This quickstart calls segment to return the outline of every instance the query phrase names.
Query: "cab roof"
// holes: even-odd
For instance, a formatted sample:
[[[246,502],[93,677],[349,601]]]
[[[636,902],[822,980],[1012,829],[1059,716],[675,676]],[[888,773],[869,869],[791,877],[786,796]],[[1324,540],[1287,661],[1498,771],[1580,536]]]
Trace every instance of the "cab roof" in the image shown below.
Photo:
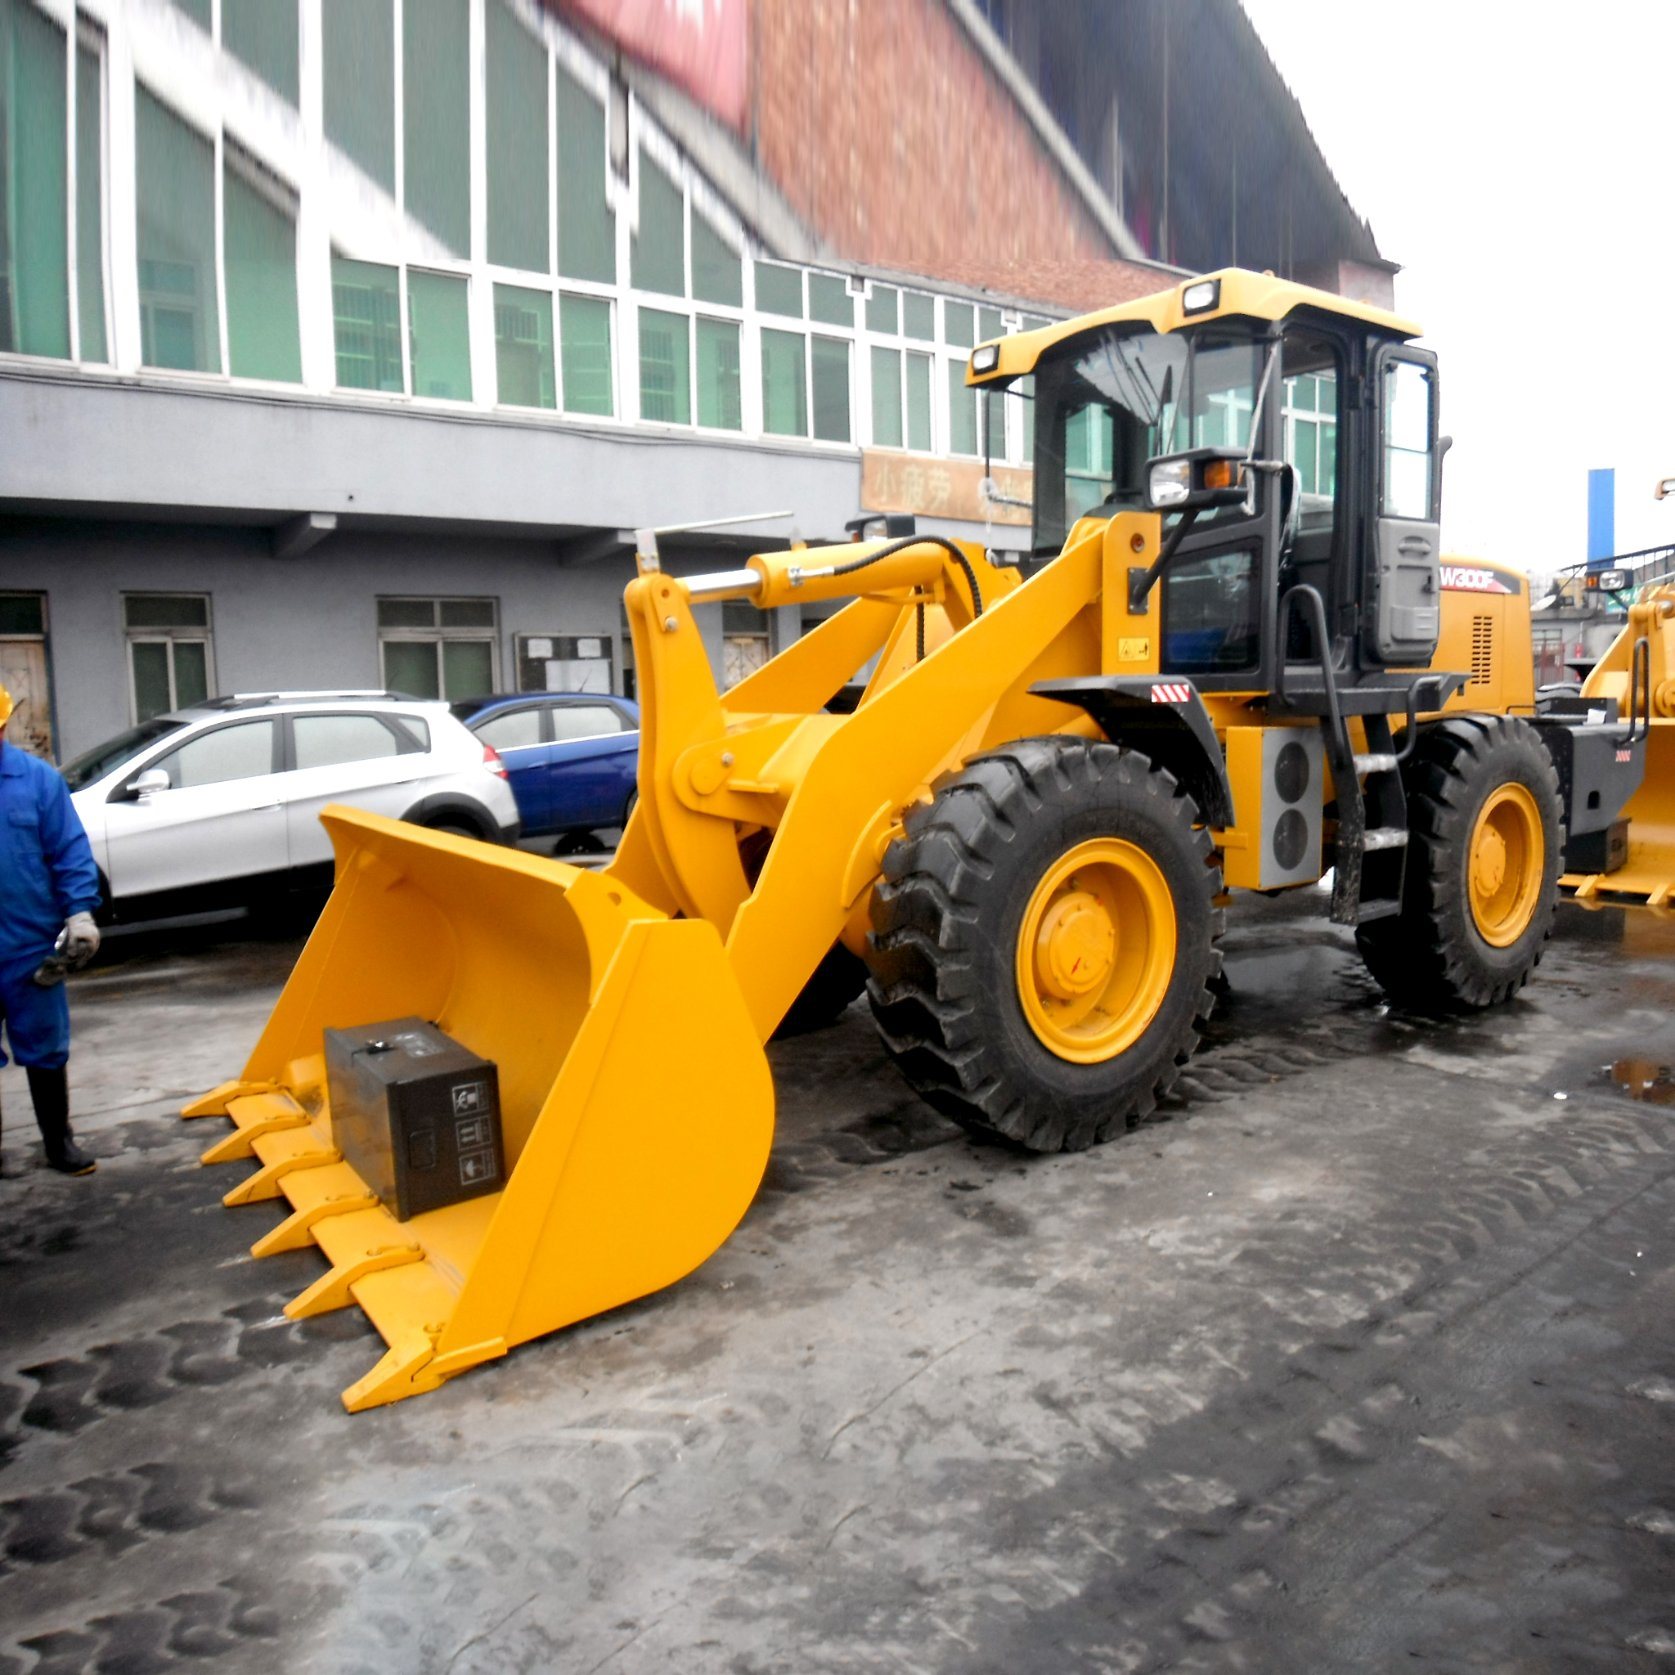
[[[1227,268],[1187,279],[1166,290],[1119,305],[995,340],[998,350],[996,366],[979,374],[968,367],[967,383],[979,385],[1031,373],[1043,353],[1056,344],[1109,324],[1140,323],[1164,334],[1220,318],[1241,317],[1276,322],[1304,307],[1369,324],[1397,341],[1420,336],[1420,325],[1383,309],[1316,288],[1239,268]],[[1199,287],[1213,287],[1213,303],[1187,308],[1187,294],[1201,295]]]

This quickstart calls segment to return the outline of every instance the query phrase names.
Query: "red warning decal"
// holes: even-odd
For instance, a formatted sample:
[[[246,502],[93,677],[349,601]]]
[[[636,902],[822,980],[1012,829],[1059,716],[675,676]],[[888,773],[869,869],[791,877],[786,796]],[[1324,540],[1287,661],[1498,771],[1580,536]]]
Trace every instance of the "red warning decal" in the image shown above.
[[[1194,693],[1190,683],[1182,682],[1154,683],[1151,688],[1151,701],[1155,703],[1177,703],[1189,701]]]

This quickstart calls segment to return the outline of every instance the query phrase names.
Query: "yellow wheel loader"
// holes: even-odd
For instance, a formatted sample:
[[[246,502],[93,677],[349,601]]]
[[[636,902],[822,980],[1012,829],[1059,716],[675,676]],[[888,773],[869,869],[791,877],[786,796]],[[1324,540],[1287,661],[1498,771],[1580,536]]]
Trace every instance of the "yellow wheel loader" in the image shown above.
[[[1659,907],[1675,906],[1675,585],[1644,586],[1629,607],[1626,625],[1584,682],[1576,708],[1604,719],[1628,714],[1633,732],[1645,743],[1646,759],[1643,780],[1623,809],[1623,820],[1600,841],[1566,856],[1569,869],[1561,881],[1580,899],[1625,899]]]
[[[255,1251],[319,1245],[330,1266],[287,1312],[360,1304],[390,1347],[344,1398],[351,1411],[404,1398],[532,1338],[668,1285],[703,1262],[739,1222],[758,1187],[773,1134],[773,1089],[764,1047],[789,1012],[839,1008],[864,984],[883,1039],[911,1085],[974,1132],[1040,1151],[1073,1150],[1122,1134],[1172,1086],[1212,1006],[1226,891],[1294,889],[1333,871],[1331,909],[1391,991],[1428,1008],[1487,1006],[1525,983],[1548,935],[1562,850],[1575,817],[1550,737],[1583,735],[1570,721],[1445,709],[1472,668],[1433,665],[1440,627],[1438,374],[1413,325],[1374,307],[1231,269],[1110,310],[977,347],[967,382],[1024,398],[1033,417],[1036,491],[1030,573],[993,566],[979,547],[917,535],[755,556],[740,569],[683,578],[663,571],[649,542],[626,595],[643,711],[638,803],[614,863],[599,874],[342,809],[325,814],[337,851],[336,889],[243,1073],[187,1108],[234,1124],[205,1157],[255,1163],[227,1200],[280,1199],[288,1212]],[[729,692],[718,691],[693,612],[718,600],[777,607],[842,598],[846,606]],[[1627,795],[1642,747],[1612,743],[1611,786]],[[869,670],[849,714],[835,700]]]

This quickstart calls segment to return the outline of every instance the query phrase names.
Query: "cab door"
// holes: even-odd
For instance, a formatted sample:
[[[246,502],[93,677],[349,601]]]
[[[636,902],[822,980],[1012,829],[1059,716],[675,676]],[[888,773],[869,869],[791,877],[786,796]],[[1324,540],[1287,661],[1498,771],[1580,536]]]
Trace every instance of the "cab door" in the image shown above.
[[[1440,456],[1437,438],[1439,405],[1436,357],[1428,351],[1387,343],[1375,353],[1371,386],[1377,442],[1374,535],[1363,596],[1364,632],[1369,661],[1387,666],[1424,665],[1432,659],[1440,629]]]
[[[282,874],[288,865],[285,820],[274,771],[279,762],[279,726],[272,716],[233,722],[204,730],[165,754],[147,759],[112,793],[104,812],[111,891],[116,899]],[[168,787],[138,793],[133,787],[140,774],[157,770],[168,775]]]

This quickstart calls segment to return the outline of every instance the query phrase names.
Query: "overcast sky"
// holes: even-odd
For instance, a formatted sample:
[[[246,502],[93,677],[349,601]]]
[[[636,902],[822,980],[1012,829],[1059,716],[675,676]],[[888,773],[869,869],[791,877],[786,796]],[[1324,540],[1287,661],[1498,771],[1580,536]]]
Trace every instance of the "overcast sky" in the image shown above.
[[[1397,311],[1419,322],[1441,362],[1444,430],[1456,439],[1444,475],[1444,549],[1543,571],[1586,559],[1588,468],[1615,466],[1617,551],[1675,543],[1675,497],[1653,501],[1656,478],[1675,475],[1675,4],[1670,0],[1595,0],[1588,6],[1533,0],[1242,0],[1351,203],[1371,224],[1382,254],[1403,266],[1395,281]]]

